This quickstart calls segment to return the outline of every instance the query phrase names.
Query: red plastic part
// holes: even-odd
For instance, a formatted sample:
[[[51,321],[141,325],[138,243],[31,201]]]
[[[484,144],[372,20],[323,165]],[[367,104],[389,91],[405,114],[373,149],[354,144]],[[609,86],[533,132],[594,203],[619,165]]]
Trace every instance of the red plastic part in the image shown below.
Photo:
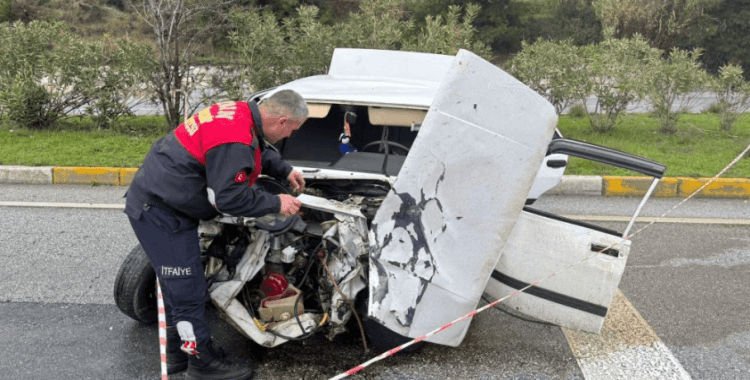
[[[281,274],[274,272],[269,272],[264,278],[262,283],[259,289],[264,293],[266,297],[271,297],[276,296],[282,294],[286,290],[288,286],[288,282],[283,274]]]

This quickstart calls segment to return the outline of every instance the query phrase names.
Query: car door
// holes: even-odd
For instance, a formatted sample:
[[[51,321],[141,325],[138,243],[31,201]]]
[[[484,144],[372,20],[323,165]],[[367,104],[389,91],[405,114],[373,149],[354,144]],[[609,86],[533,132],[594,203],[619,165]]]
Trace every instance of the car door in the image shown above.
[[[492,299],[503,299],[502,305],[517,312],[565,327],[595,333],[600,332],[626,266],[631,244],[625,237],[654,188],[667,169],[665,165],[639,157],[583,142],[564,139],[554,139],[547,153],[569,155],[634,171],[653,177],[652,183],[631,219],[629,226],[621,233],[591,224],[562,217],[527,207],[520,215],[505,245],[485,291]]]

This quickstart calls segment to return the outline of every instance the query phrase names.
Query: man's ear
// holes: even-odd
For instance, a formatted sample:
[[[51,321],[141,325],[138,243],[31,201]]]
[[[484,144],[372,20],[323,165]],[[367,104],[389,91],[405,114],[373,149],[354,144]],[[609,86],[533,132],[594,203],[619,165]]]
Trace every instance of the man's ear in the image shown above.
[[[278,120],[278,124],[282,126],[286,125],[289,119],[287,116],[281,116],[276,120]]]

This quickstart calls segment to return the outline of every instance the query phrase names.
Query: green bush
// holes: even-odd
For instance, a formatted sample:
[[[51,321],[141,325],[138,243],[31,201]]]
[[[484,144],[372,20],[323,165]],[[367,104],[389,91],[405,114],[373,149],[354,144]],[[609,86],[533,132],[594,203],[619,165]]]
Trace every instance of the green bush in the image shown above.
[[[659,52],[655,49],[651,48],[641,36],[628,39],[617,39],[610,37],[598,44],[578,47],[568,40],[560,41],[549,41],[539,40],[532,44],[523,43],[524,49],[510,63],[510,72],[551,102],[559,114],[570,104],[581,101],[592,95],[597,96],[592,108],[583,101],[583,110],[588,117],[591,130],[600,133],[610,133],[616,126],[620,115],[631,102],[642,97],[644,93],[643,72],[649,62],[659,58]]]
[[[599,44],[586,46],[584,50],[586,57],[587,71],[590,76],[591,92],[597,99],[593,109],[586,109],[592,131],[600,133],[609,133],[617,126],[619,116],[631,102],[641,98],[643,93],[643,78],[642,73],[649,62],[658,59],[660,53],[649,45],[641,36],[637,35],[628,39],[617,39],[609,37]]]
[[[50,95],[44,88],[36,84],[25,81],[16,81],[12,87],[0,94],[0,101],[9,120],[22,128],[35,129],[43,129],[49,126],[50,119],[56,119],[55,115],[50,113],[46,112],[45,108],[50,104]]]
[[[720,101],[718,101],[713,103],[702,112],[703,113],[719,114],[722,110],[723,107],[727,106]]]
[[[26,127],[40,129],[53,127],[61,118],[82,111],[101,118],[96,121],[102,126],[109,126],[119,113],[127,113],[125,101],[136,91],[139,79],[134,73],[147,55],[147,49],[125,41],[85,41],[69,32],[65,24],[34,21],[28,24],[17,24],[11,28],[6,24],[0,26],[0,110],[12,120]]]
[[[686,112],[697,98],[697,94],[704,89],[708,82],[708,76],[704,70],[700,68],[697,60],[700,55],[700,50],[689,52],[681,50],[673,50],[668,58],[664,59],[656,57],[649,62],[643,74],[644,84],[643,92],[648,95],[651,102],[653,115],[660,125],[659,132],[671,134],[677,132],[677,123],[682,114]],[[680,105],[679,109],[674,109],[679,97]]]
[[[743,71],[741,67],[734,65],[726,65],[721,67],[716,78],[712,80],[710,87],[717,93],[719,100],[716,104],[717,115],[719,116],[721,129],[728,132],[731,132],[741,113],[746,112],[750,107],[750,83],[746,82],[743,77]]]
[[[586,116],[586,112],[585,107],[581,104],[577,104],[573,106],[569,109],[568,115],[571,117],[578,119],[584,118]]]
[[[569,105],[586,97],[591,89],[589,74],[583,68],[586,64],[586,59],[580,48],[574,45],[571,40],[555,41],[546,41],[541,39],[532,44],[522,43],[523,50],[511,61],[509,72],[549,101],[559,115]]]

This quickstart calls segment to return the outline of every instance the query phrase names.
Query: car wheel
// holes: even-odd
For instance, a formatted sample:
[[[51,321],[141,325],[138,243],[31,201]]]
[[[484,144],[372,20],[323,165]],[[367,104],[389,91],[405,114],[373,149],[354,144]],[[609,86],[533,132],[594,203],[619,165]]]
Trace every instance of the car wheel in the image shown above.
[[[130,252],[120,267],[116,276],[114,288],[114,297],[117,307],[126,315],[139,322],[149,324],[157,321],[156,274],[143,248],[138,243]]]
[[[358,294],[355,300],[355,308],[362,317],[363,328],[368,341],[376,348],[380,350],[390,350],[414,339],[396,333],[374,320],[367,317],[368,290],[366,289]],[[408,353],[418,350],[428,342],[420,341],[405,348],[399,353]]]

